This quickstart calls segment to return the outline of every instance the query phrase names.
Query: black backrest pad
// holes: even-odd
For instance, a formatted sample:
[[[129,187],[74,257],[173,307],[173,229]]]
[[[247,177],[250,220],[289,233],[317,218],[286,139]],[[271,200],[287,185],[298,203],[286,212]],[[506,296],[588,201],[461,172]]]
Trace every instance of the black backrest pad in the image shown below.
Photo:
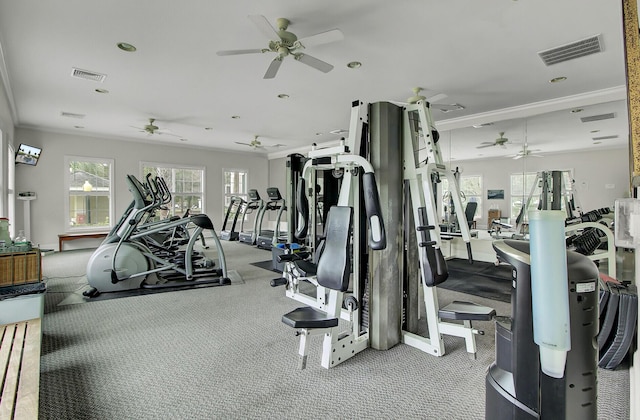
[[[476,212],[478,204],[477,202],[468,202],[465,209],[465,215],[466,219],[468,222],[472,222]]]
[[[330,208],[328,220],[326,227],[325,246],[319,261],[317,269],[317,280],[319,285],[335,290],[346,291],[349,285],[350,263],[350,258],[349,243],[350,231],[353,215],[353,211],[352,207],[334,206]]]

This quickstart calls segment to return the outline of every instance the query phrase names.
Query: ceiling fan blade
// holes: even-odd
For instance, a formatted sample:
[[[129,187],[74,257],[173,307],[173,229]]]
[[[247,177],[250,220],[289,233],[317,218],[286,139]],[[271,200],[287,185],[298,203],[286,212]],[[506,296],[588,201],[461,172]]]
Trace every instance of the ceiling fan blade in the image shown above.
[[[277,31],[273,27],[266,18],[262,15],[248,15],[249,19],[253,22],[260,32],[267,38],[271,40],[278,40],[279,38]]]
[[[515,160],[516,160],[520,159],[524,157],[524,155],[520,154],[517,155],[512,158]]]
[[[475,147],[479,149],[481,148],[485,148],[495,146],[495,143],[486,143],[486,142],[482,144],[480,144],[482,145]]]
[[[236,141],[235,143],[240,145],[253,146],[252,144],[248,143],[240,142]]]
[[[299,42],[305,47],[307,47],[335,42],[344,40],[344,36],[342,32],[338,29],[331,30],[320,33],[299,39]]]
[[[327,73],[332,70],[334,66],[330,64],[316,58],[303,53],[295,54],[295,59],[301,62],[322,72]]]
[[[273,60],[272,61],[267,70],[263,78],[266,79],[271,79],[275,77],[282,63],[282,59],[278,56]]]
[[[230,50],[220,51],[216,52],[216,55],[220,56],[237,55],[247,54],[262,53],[262,49],[244,49],[240,50]]]
[[[170,131],[164,130],[157,130],[153,133],[161,135],[168,135],[178,137],[183,137]]]
[[[431,103],[431,108],[434,108],[444,112],[447,112],[464,109],[464,106],[457,104],[447,104]]]
[[[427,100],[431,103],[440,101],[445,99],[449,96],[443,93],[439,93],[441,94],[437,94],[432,97],[429,97]]]

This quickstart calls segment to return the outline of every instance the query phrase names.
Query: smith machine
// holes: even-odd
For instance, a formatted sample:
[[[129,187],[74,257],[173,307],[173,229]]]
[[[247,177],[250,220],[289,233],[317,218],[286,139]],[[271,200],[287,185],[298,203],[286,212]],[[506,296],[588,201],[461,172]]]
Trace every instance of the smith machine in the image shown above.
[[[315,188],[305,188],[305,184],[315,186],[314,174],[319,170],[330,170],[342,176],[338,206],[353,206],[355,216],[351,242],[352,250],[345,250],[353,260],[351,284],[353,291],[344,303],[331,296],[333,288],[324,285],[315,269],[300,269],[295,262],[288,262],[283,273],[287,296],[304,303],[309,309],[301,308],[283,317],[283,322],[299,330],[301,362],[305,365],[307,336],[313,333],[325,334],[322,366],[329,369],[369,346],[379,350],[386,350],[402,342],[438,357],[446,354],[442,334],[465,338],[467,351],[475,357],[475,334],[479,333],[471,325],[472,320],[490,320],[495,314],[494,309],[467,302],[456,302],[439,309],[436,286],[448,278],[446,263],[442,254],[436,193],[437,184],[441,177],[447,177],[456,208],[463,209],[460,194],[452,172],[443,161],[428,103],[423,99],[402,108],[385,102],[366,105],[357,101],[352,104],[349,138],[338,146],[323,149],[313,148],[303,169],[302,189],[296,200],[296,214],[307,214],[296,221],[296,237],[301,239],[309,228],[307,243],[314,247],[317,239],[316,223],[309,223],[308,216],[317,214],[314,200]],[[428,338],[419,335],[419,287],[423,288]],[[455,213],[472,262],[469,230],[464,213],[460,210]],[[337,323],[339,318],[353,323],[349,340],[338,343]],[[331,318],[331,323],[308,323],[306,317],[323,313]],[[366,236],[371,248],[380,250],[366,254]],[[378,201],[385,204],[376,210],[373,204]],[[365,219],[360,198],[364,194]],[[380,238],[386,236],[386,248]],[[313,285],[315,290],[309,293],[308,286]],[[333,223],[329,214],[328,223]]]

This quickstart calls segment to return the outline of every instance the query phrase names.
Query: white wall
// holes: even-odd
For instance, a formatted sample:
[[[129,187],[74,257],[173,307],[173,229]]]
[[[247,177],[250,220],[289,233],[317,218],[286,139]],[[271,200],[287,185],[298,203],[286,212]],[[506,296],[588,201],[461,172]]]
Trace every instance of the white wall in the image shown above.
[[[269,177],[270,187],[277,187],[280,191],[283,196],[285,196],[287,188],[286,181],[286,162],[288,158],[285,157],[269,160]]]
[[[37,166],[16,165],[16,192],[31,191],[37,193],[37,199],[31,202],[31,242],[45,248],[57,249],[58,234],[65,232],[67,218],[64,212],[64,195],[65,155],[88,157],[110,158],[114,160],[115,192],[115,219],[117,220],[132,200],[124,179],[127,174],[140,175],[140,161],[182,164],[205,167],[206,212],[212,219],[216,229],[220,231],[224,216],[222,200],[223,196],[223,169],[246,169],[249,173],[249,187],[264,191],[269,186],[267,157],[259,155],[205,150],[185,147],[123,141],[18,128],[15,132],[14,144],[25,143],[44,149]],[[22,202],[17,202],[16,228],[21,229],[23,225]]]
[[[14,133],[14,126],[11,112],[4,84],[0,81],[0,129],[2,133],[0,137],[0,161],[4,164],[0,165],[2,169],[0,173],[0,189],[2,208],[0,208],[0,215],[5,216],[8,214],[8,204],[6,199],[8,191],[7,188],[7,176],[8,178],[7,165],[3,163],[8,161],[8,146],[12,141]]]

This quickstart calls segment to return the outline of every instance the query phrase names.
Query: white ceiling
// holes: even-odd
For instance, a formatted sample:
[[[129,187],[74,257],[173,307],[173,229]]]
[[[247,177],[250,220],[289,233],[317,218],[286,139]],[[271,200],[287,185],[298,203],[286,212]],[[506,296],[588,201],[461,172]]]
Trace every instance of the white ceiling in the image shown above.
[[[440,129],[452,142],[451,153],[456,159],[514,155],[519,146],[475,149],[481,142],[495,139],[501,131],[513,141],[527,140],[529,147],[549,152],[607,147],[626,147],[628,136],[621,8],[620,2],[585,2],[581,0],[485,0],[481,1],[373,0],[253,0],[216,1],[198,0],[131,0],[87,1],[0,0],[0,72],[11,98],[16,126],[111,138],[168,143],[183,147],[200,147],[282,155],[299,148],[336,139],[329,131],[348,128],[351,101],[405,101],[414,86],[425,87],[427,95],[441,93],[448,95],[441,103],[461,103],[466,109],[447,113],[432,111]],[[301,38],[339,27],[344,35],[344,41],[310,47],[304,52],[336,66],[330,73],[323,73],[287,57],[275,79],[262,78],[275,53],[217,57],[219,50],[266,48],[268,41],[247,15],[263,15],[275,26],[275,18],[286,17],[292,22],[288,30]],[[547,67],[536,53],[601,33],[604,52]],[[73,67],[108,75],[103,83],[70,77]],[[148,136],[132,127],[143,127],[152,116],[157,126],[174,134]],[[257,134],[264,145],[285,144],[281,149],[253,150],[234,142],[250,142]],[[614,111],[616,118],[598,123],[579,123],[579,117]],[[115,45],[123,41],[137,46],[135,53],[122,52]],[[592,136],[619,135],[615,139],[593,144]],[[478,129],[464,128],[480,122],[494,122],[493,126]],[[62,117],[62,111],[87,115],[82,119]],[[346,63],[356,60],[364,64],[358,69],[348,69]],[[568,79],[553,85],[548,80],[562,75]],[[567,111],[576,107],[584,108],[578,115]],[[96,88],[108,89],[108,94],[95,93]],[[280,93],[288,94],[290,99],[278,99]]]

